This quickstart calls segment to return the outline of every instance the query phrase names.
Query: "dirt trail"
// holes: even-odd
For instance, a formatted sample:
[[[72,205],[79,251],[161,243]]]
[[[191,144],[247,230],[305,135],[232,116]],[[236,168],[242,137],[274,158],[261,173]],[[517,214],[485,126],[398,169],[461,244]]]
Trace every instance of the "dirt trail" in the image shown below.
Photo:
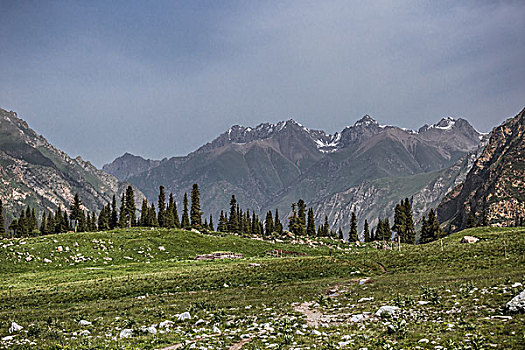
[[[294,306],[294,310],[306,316],[307,326],[317,328],[320,324],[323,318],[323,314],[320,312],[316,310],[310,308],[310,306],[314,304],[313,302],[305,302],[301,304]]]

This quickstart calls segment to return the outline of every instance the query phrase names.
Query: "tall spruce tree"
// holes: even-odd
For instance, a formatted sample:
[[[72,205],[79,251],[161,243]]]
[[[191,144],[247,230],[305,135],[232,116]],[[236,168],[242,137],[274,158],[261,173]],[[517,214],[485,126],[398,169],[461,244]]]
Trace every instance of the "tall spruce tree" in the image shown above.
[[[164,191],[164,186],[159,186],[159,190],[158,203],[157,207],[158,209],[158,222],[160,227],[167,227],[167,225],[165,217],[166,203],[165,205],[166,200],[165,189]]]
[[[297,223],[296,221],[297,229],[297,234],[302,235],[306,234],[306,205],[303,199],[299,199],[297,203]]]
[[[133,189],[131,185],[129,185],[126,190],[125,203],[125,209],[126,223],[127,227],[131,227],[136,225],[136,208]]]
[[[467,218],[466,228],[472,228],[477,226],[477,221],[475,216],[473,212],[469,212],[468,219]]]
[[[392,230],[396,232],[397,235],[401,238],[401,242],[405,243],[406,237],[406,216],[404,204],[404,201],[400,201],[402,202],[400,203],[395,206],[394,215],[394,223],[392,227]]]
[[[352,212],[351,214],[351,218],[349,236],[349,242],[355,242],[359,240],[358,235],[357,224],[357,220],[355,212]]]
[[[148,220],[149,210],[148,201],[144,198],[142,202],[140,220],[139,219],[140,226],[150,226],[147,224]]]
[[[188,211],[188,200],[187,193],[185,193],[183,199],[183,213],[182,217],[181,226],[183,229],[189,229],[191,228],[189,216]]]
[[[272,232],[274,232],[274,222],[273,218],[272,213],[271,211],[268,211],[266,215],[265,224],[265,232],[266,236],[271,236]]]
[[[289,231],[293,233],[293,234],[297,234],[299,233],[297,212],[296,209],[296,203],[292,203],[291,208],[292,206],[292,212],[288,219],[289,221],[288,225]]]
[[[365,219],[363,233],[363,237],[365,242],[371,242],[371,239],[369,229],[369,225],[367,219]]]
[[[412,207],[409,199],[407,198],[406,197],[403,204],[405,216],[405,229],[404,242],[407,243],[411,244],[415,244],[415,230],[413,218]]]
[[[71,210],[71,214],[70,218],[73,220],[74,230],[76,233],[81,222],[84,218],[84,213],[81,207],[82,203],[77,192],[74,196],[73,202],[70,209]]]
[[[176,227],[175,226],[175,222],[174,211],[175,203],[173,193],[170,193],[168,201],[168,204],[165,211],[164,217],[165,223],[165,227],[172,228]]]
[[[210,231],[215,231],[213,220],[212,214],[210,212],[209,219],[208,227]]]
[[[232,195],[230,202],[230,211],[228,225],[228,231],[231,232],[238,232],[239,230],[239,222],[237,210],[237,202],[235,196],[236,195]]]
[[[344,238],[343,232],[341,228],[342,227],[339,227],[338,232],[338,238],[341,240],[345,239]]]
[[[315,236],[316,232],[315,221],[313,208],[309,208],[308,210],[307,221],[306,234],[309,236]]]
[[[202,226],[202,214],[200,202],[200,191],[198,185],[199,184],[193,184],[191,194],[191,208],[190,213],[191,225],[193,228],[200,229]]]
[[[127,223],[126,219],[126,215],[125,196],[125,192],[122,196],[121,201],[119,212],[119,222],[118,226],[121,228],[122,228],[126,227]]]
[[[224,212],[221,210],[218,223],[217,230],[219,232],[223,232],[227,231],[227,221],[224,215]]]
[[[117,227],[118,223],[117,207],[116,200],[116,196],[114,195],[113,194],[111,206],[111,210],[109,224],[110,229],[113,229]]]
[[[172,211],[172,215],[174,219],[174,225],[176,228],[180,228],[181,227],[181,223],[179,219],[177,207],[176,201],[174,201]]]
[[[283,231],[283,226],[280,220],[279,215],[278,209],[275,210],[274,221],[274,230],[280,235],[282,235]]]

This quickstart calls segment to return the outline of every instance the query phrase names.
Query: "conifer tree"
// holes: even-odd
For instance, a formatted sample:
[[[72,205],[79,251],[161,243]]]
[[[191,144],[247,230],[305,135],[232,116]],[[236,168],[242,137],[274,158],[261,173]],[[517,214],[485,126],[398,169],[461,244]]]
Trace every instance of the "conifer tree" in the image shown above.
[[[338,232],[338,237],[341,241],[342,240],[344,239],[343,232],[341,228],[342,227],[339,227]]]
[[[306,205],[303,199],[299,199],[297,203],[297,220],[296,224],[297,228],[297,234],[302,235],[306,234]]]
[[[125,211],[126,223],[127,227],[131,227],[136,225],[136,208],[133,189],[131,185],[129,185],[126,190],[125,203]]]
[[[190,214],[191,224],[193,228],[200,229],[202,226],[202,214],[200,202],[200,191],[198,185],[199,184],[193,184],[191,194],[191,209]]]
[[[410,202],[408,198],[405,198],[404,205],[403,204],[404,209],[405,219],[405,238],[404,242],[407,243],[411,244],[415,244],[415,229],[413,219],[412,207]]]
[[[395,207],[394,218],[394,223],[392,227],[392,230],[396,232],[399,237],[401,237],[401,242],[405,243],[406,235],[406,215],[405,211],[404,202],[402,201],[401,203],[396,205]]]
[[[281,222],[280,221],[278,209],[275,210],[274,221],[274,230],[280,235],[282,235],[283,231],[283,226]]]
[[[178,214],[177,205],[175,201],[174,201],[172,210],[172,214],[174,221],[174,225],[176,228],[180,228],[181,226],[181,225]]]
[[[99,214],[98,221],[98,229],[104,231],[109,230],[109,217],[110,211],[109,206],[104,206],[106,207],[103,207]]]
[[[127,224],[126,217],[125,197],[125,194],[123,194],[121,199],[121,203],[119,211],[119,222],[118,226],[121,228],[125,228]]]
[[[376,237],[376,233],[373,227],[370,231],[370,242],[372,242],[378,239]]]
[[[173,193],[170,193],[168,201],[168,204],[165,213],[164,212],[165,227],[172,228],[176,227],[175,224],[174,210],[175,204]]]
[[[189,229],[191,228],[190,223],[188,211],[188,200],[187,193],[185,193],[183,199],[183,213],[182,217],[181,226],[183,229]]]
[[[466,225],[466,228],[472,228],[477,226],[477,222],[474,213],[471,211],[469,214]]]
[[[274,232],[274,223],[272,213],[271,211],[268,211],[266,215],[265,224],[265,232],[266,236],[271,236],[272,232]]]
[[[74,197],[73,202],[71,206],[71,219],[73,220],[74,230],[76,232],[78,231],[78,227],[80,223],[81,219],[84,219],[84,213],[81,207],[82,203],[77,192]]]
[[[355,242],[359,240],[358,236],[357,225],[357,220],[355,212],[352,212],[351,217],[350,227],[349,238],[349,242]]]
[[[489,224],[488,214],[486,209],[483,209],[482,215],[481,226],[482,226],[486,227],[490,225]]]
[[[220,232],[226,232],[227,228],[227,222],[224,216],[224,212],[221,210],[219,218],[218,226],[217,227],[217,231]]]
[[[329,229],[328,218],[329,217],[325,216],[324,222],[322,235],[325,236],[329,236]]]
[[[158,222],[160,227],[166,227],[165,212],[166,207],[165,206],[165,199],[166,201],[165,195],[164,186],[159,186],[158,207],[157,205],[158,211]]]
[[[292,203],[291,208],[292,206],[292,212],[288,219],[289,219],[288,227],[290,232],[291,232],[294,234],[299,234],[299,226],[296,208],[297,203]]]
[[[212,214],[210,212],[208,227],[210,231],[215,231],[214,226]]]
[[[111,210],[109,222],[109,228],[112,229],[116,228],[118,224],[117,207],[116,200],[116,196],[114,195],[113,194],[111,206]]]
[[[5,217],[2,200],[0,198],[0,235],[4,235],[6,230],[6,224]]]
[[[142,202],[140,220],[140,226],[149,226],[148,223],[148,217],[150,214],[148,203],[146,199],[144,198]]]
[[[228,231],[231,232],[238,232],[239,230],[239,222],[237,214],[237,203],[236,199],[234,195],[232,195],[232,197],[230,201],[230,211],[228,225]]]
[[[367,219],[365,219],[363,233],[364,242],[371,242],[371,239],[369,229],[369,225]]]
[[[309,208],[308,210],[307,221],[306,234],[309,236],[314,236],[316,232],[315,223],[314,212],[312,208]]]
[[[46,235],[47,233],[47,220],[46,215],[44,210],[42,213],[40,228],[41,229],[39,229],[42,235]]]

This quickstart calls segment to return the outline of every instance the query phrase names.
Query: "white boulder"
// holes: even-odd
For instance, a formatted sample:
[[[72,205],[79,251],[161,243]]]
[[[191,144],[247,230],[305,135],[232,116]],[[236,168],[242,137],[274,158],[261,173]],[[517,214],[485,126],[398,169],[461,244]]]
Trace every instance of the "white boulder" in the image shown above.
[[[479,238],[471,236],[464,236],[461,241],[461,243],[475,243],[479,241]]]
[[[191,316],[189,312],[183,312],[183,313],[176,315],[178,320],[179,321],[183,321],[189,319],[191,319]]]
[[[12,333],[17,332],[23,329],[23,327],[19,325],[15,322],[12,322],[11,327],[9,329],[9,333]]]
[[[172,327],[174,324],[174,322],[169,320],[164,320],[166,321],[163,321],[159,323],[159,327],[160,329],[165,328],[167,329],[168,328]]]
[[[120,332],[119,337],[122,338],[129,338],[133,336],[133,330],[131,329],[124,329]]]
[[[84,320],[80,320],[78,324],[80,325],[78,326],[88,326],[92,324],[90,321]]]
[[[383,315],[383,314],[387,314],[390,315],[400,311],[400,308],[395,306],[381,306],[375,314],[379,317]]]
[[[521,313],[525,312],[525,288],[521,293],[517,295],[513,298],[506,304],[506,308],[509,312],[516,313]]]

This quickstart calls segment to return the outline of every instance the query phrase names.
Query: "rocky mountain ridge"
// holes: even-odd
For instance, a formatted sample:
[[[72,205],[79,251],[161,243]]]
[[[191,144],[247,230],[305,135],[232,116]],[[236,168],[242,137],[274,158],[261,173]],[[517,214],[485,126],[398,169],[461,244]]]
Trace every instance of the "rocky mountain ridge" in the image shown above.
[[[479,223],[485,220],[487,224],[498,226],[508,226],[514,224],[517,218],[525,218],[525,108],[519,114],[493,129],[487,145],[477,159],[463,182],[452,190],[443,200],[438,208],[438,219],[449,227],[449,231],[455,231],[466,227],[471,213]]]
[[[51,144],[42,136],[33,131],[24,120],[20,119],[15,112],[0,109],[0,195],[7,213],[10,218],[22,208],[29,205],[35,208],[39,213],[43,210],[55,210],[59,205],[63,208],[69,207],[75,193],[79,193],[85,208],[91,211],[96,211],[109,202],[114,194],[120,195],[128,184],[120,182],[113,176],[101,170],[79,157],[72,158]],[[142,194],[137,191],[137,200]]]

